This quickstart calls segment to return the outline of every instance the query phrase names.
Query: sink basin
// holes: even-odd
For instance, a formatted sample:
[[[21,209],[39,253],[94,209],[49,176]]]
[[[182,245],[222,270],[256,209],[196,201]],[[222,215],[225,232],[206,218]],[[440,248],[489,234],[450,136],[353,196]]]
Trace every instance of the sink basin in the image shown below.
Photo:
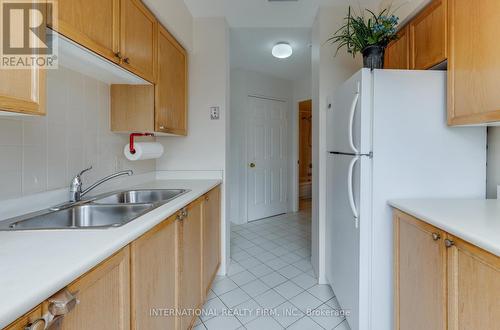
[[[93,204],[130,204],[153,203],[153,204],[160,203],[164,203],[169,201],[187,192],[187,190],[179,189],[158,189],[154,190],[133,190],[120,192],[105,196],[101,198],[98,197],[97,199],[93,201]]]
[[[155,206],[151,204],[123,205],[87,205],[79,205],[53,212],[33,216],[27,219],[19,220],[6,225],[2,230],[36,230],[59,229],[87,229],[100,228],[119,227],[131,221],[145,213]]]

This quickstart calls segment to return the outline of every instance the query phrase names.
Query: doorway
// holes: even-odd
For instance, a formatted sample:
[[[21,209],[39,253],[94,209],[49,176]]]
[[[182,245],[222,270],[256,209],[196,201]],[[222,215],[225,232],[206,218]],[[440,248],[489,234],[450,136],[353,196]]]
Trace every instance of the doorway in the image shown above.
[[[299,132],[298,134],[299,138],[299,162],[298,160],[299,168],[299,210],[311,209],[312,187],[312,100],[306,100],[299,102],[299,126],[298,124]]]
[[[288,173],[287,132],[287,121],[286,117],[287,103],[283,101],[258,97],[248,96],[249,105],[247,145],[247,157],[248,165],[247,174],[248,222],[286,213],[288,205],[287,199],[288,189],[287,185]]]

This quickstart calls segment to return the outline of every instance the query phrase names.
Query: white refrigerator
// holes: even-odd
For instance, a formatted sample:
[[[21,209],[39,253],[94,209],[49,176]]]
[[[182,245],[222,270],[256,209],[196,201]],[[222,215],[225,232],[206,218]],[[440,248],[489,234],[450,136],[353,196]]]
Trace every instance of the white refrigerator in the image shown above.
[[[327,110],[327,138],[328,158],[327,162],[326,259],[326,278],[331,285],[342,308],[349,311],[348,322],[352,330],[384,330],[393,329],[393,235],[392,213],[388,203],[390,199],[413,198],[484,198],[486,189],[486,129],[482,127],[448,127],[446,123],[446,73],[437,71],[411,71],[363,69],[340,86],[331,98],[331,104]]]

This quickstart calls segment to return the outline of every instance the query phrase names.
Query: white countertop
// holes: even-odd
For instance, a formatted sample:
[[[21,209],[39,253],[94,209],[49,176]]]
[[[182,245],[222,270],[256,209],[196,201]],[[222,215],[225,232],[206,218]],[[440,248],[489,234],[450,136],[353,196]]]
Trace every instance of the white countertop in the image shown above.
[[[190,203],[219,184],[221,180],[203,180],[156,180],[132,187],[150,189],[187,189],[191,191],[119,228],[99,229],[45,231],[0,232],[0,328],[3,328],[88,271],[177,211]]]
[[[468,242],[481,248],[495,255],[500,257],[500,200],[493,199],[489,200],[462,200],[458,199],[448,200],[416,199],[418,200],[395,200],[388,202],[391,206],[411,215]]]

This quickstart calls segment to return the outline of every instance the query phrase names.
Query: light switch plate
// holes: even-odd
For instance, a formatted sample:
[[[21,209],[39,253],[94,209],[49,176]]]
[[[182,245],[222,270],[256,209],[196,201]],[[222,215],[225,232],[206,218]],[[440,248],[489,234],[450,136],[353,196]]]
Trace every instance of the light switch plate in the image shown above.
[[[215,107],[210,107],[210,119],[213,120],[219,120],[220,118],[220,107],[218,106],[213,106]]]

